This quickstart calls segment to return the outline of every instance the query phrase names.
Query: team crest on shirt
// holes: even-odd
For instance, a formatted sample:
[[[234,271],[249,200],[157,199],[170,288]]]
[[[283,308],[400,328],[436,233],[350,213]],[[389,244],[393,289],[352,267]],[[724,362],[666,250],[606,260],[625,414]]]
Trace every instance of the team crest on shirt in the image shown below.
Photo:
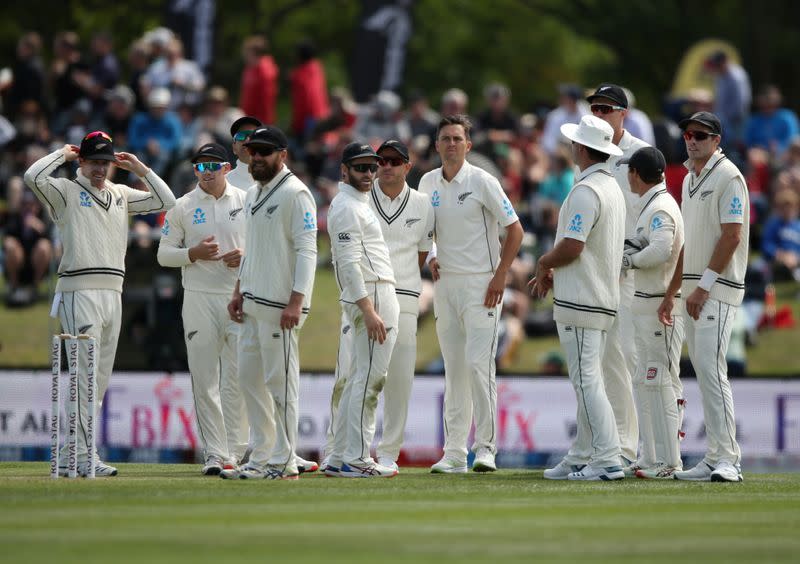
[[[271,216],[276,209],[277,209],[278,205],[272,205],[274,206],[269,206],[266,211],[269,216]]]
[[[570,221],[567,231],[577,233],[583,233],[583,226],[581,214],[575,214]]]
[[[229,213],[229,217],[232,222],[242,210],[244,208],[240,208],[242,207],[231,210]]]
[[[739,197],[734,197],[731,202],[729,213],[731,215],[741,216],[743,212],[743,208],[742,203]]]
[[[405,227],[410,227],[415,224],[422,220],[420,219],[422,218],[407,218],[405,222]]]
[[[316,228],[316,224],[314,216],[312,213],[307,211],[304,215],[303,221],[305,226],[303,227],[304,231],[313,230]]]
[[[713,190],[709,190],[701,192],[700,197],[700,199],[701,201],[706,199],[709,195],[713,194]]]
[[[169,220],[165,219],[164,223],[161,230],[162,235],[167,236],[169,233],[170,229]]]
[[[510,202],[507,198],[504,198],[503,203],[503,207],[505,211],[507,217],[511,217],[514,215],[514,211],[512,206]]]
[[[83,207],[92,207],[93,205],[90,197],[88,193],[84,191],[81,191],[79,195],[80,199],[80,206]]]
[[[123,206],[123,199],[122,197],[118,197],[115,202],[115,203],[118,208],[122,208]]]
[[[660,217],[656,216],[655,215],[652,219],[650,229],[651,227],[651,231],[654,231],[658,229],[663,225],[663,221]]]
[[[466,199],[473,193],[471,192],[465,192],[463,193],[458,195],[458,201],[459,205],[463,204]]]
[[[436,208],[440,206],[440,196],[438,190],[434,190],[434,191],[431,196],[431,201],[432,207]]]

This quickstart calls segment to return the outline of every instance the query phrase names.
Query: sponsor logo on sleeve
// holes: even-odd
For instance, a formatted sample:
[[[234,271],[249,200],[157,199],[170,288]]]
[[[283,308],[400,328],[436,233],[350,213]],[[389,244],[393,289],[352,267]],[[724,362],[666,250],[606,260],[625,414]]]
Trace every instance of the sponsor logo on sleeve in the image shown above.
[[[166,236],[169,235],[170,227],[169,221],[165,219],[164,223],[161,230],[162,235]]]
[[[742,203],[739,197],[734,197],[731,201],[730,209],[729,214],[733,216],[742,216],[743,212],[743,208]]]
[[[658,229],[663,225],[663,221],[660,217],[656,216],[655,215],[652,219],[650,229],[651,227],[651,231],[654,231]]]
[[[504,198],[503,203],[503,207],[505,211],[507,217],[512,217],[515,213],[513,208],[510,202],[507,198]]]
[[[307,231],[316,229],[316,224],[314,216],[310,211],[305,212],[303,220],[304,224],[304,230]]]
[[[583,224],[581,214],[575,214],[570,221],[567,231],[577,233],[583,233]]]

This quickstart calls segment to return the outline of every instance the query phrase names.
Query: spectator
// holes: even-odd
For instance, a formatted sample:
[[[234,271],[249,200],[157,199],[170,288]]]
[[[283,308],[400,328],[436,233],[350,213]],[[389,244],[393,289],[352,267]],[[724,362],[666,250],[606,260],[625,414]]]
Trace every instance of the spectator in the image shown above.
[[[79,84],[85,93],[92,101],[94,111],[101,111],[105,108],[106,102],[105,94],[118,83],[120,76],[119,63],[113,51],[113,40],[111,34],[106,31],[101,31],[94,34],[91,43],[91,50],[93,57],[93,62],[87,71],[79,74]]]
[[[220,86],[212,86],[205,95],[205,103],[200,117],[203,131],[207,132],[214,137],[214,142],[221,143],[227,143],[231,126],[243,115],[240,109],[236,107],[230,106],[230,98],[227,90]]]
[[[155,88],[148,95],[148,111],[136,113],[132,118],[128,135],[128,142],[131,151],[142,156],[143,162],[152,168],[158,176],[163,176],[174,155],[181,141],[182,127],[177,115],[169,110],[171,96],[169,91],[165,88]]]
[[[134,108],[135,96],[132,90],[127,86],[123,84],[119,84],[109,91],[106,96],[107,102],[106,108],[100,123],[92,129],[106,131],[114,140],[115,145],[119,147],[127,147],[127,142],[128,132]]]
[[[198,105],[201,101],[206,82],[203,74],[196,62],[183,58],[183,44],[178,38],[171,38],[164,51],[164,56],[156,60],[151,64],[143,78],[143,86],[146,91],[159,88],[167,88],[171,94],[170,103],[170,109],[175,109],[183,103]]]
[[[54,101],[52,128],[56,135],[63,133],[64,126],[69,117],[69,113],[79,99],[86,95],[80,85],[83,76],[88,70],[87,65],[81,61],[81,55],[79,45],[79,37],[76,33],[69,31],[63,31],[56,35],[54,41],[54,58],[51,64],[50,78]]]
[[[18,111],[22,103],[27,100],[36,101],[40,107],[44,107],[44,98],[45,76],[44,67],[40,55],[42,47],[41,36],[36,32],[27,32],[17,41],[16,60],[12,68],[13,83],[10,88],[6,102],[6,115],[13,117]]]
[[[589,106],[582,100],[583,92],[579,86],[571,84],[563,84],[558,87],[559,97],[559,106],[547,114],[542,139],[542,146],[549,156],[555,154],[558,145],[564,141],[560,129],[561,125],[569,123],[578,124],[583,116],[589,114]]]
[[[416,89],[408,96],[408,108],[401,123],[402,134],[404,142],[409,143],[420,136],[427,138],[429,147],[433,147],[433,142],[435,138],[437,126],[440,118],[439,114],[430,107],[426,96],[420,89]],[[430,155],[425,155],[426,158]]]
[[[400,135],[399,119],[402,117],[400,113],[402,102],[399,96],[392,91],[384,90],[375,95],[370,104],[366,105],[358,118],[354,127],[354,134],[356,138],[375,146],[379,145],[384,139],[398,139]]]
[[[712,54],[705,62],[705,69],[711,73],[715,78],[714,107],[713,111],[719,118],[722,124],[722,138],[728,147],[735,148],[742,141],[752,99],[752,94],[749,76],[742,66],[732,61],[725,51],[720,50]]]
[[[488,107],[477,116],[479,135],[483,141],[494,146],[501,144],[510,146],[515,138],[519,127],[519,117],[510,109],[511,91],[505,86],[498,83],[491,83],[484,89],[484,96]]]
[[[797,115],[790,109],[781,107],[782,103],[782,96],[780,91],[775,85],[766,85],[760,91],[756,99],[756,103],[758,110],[747,122],[745,138],[745,143],[748,149],[758,147],[769,152],[773,160],[779,160],[789,147],[791,143],[800,133]]]
[[[462,90],[458,88],[451,88],[442,95],[441,104],[441,116],[454,115],[468,115],[468,107],[469,99],[467,94]]]
[[[635,98],[632,91],[627,88],[623,88],[628,100],[628,111],[625,117],[623,125],[624,129],[630,133],[635,137],[641,139],[652,146],[656,146],[655,135],[653,125],[647,114],[641,110],[635,107]]]
[[[279,69],[272,56],[268,54],[269,46],[267,39],[261,35],[253,35],[244,40],[242,54],[245,64],[241,79],[240,102],[239,106],[244,114],[256,117],[263,123],[272,124],[276,123],[276,104],[278,93],[278,83]]]
[[[785,189],[778,192],[774,199],[773,213],[764,226],[762,238],[762,251],[763,257],[770,265],[774,279],[783,280],[790,279],[800,282],[800,197],[796,191]]]
[[[149,66],[150,56],[150,48],[148,43],[143,40],[136,40],[130,46],[128,52],[128,64],[130,75],[128,84],[135,97],[135,111],[146,111],[146,96],[143,89],[143,78],[146,73]]]
[[[313,130],[318,120],[327,117],[330,112],[325,74],[321,61],[316,56],[316,48],[311,40],[306,39],[299,42],[296,47],[297,66],[293,68],[290,74],[292,113],[291,122],[291,133],[302,145]]]

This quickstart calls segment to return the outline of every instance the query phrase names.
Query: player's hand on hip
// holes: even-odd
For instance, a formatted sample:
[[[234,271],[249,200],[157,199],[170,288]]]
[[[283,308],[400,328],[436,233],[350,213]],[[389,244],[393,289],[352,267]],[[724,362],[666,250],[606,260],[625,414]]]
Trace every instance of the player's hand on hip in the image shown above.
[[[240,266],[241,260],[243,253],[242,249],[237,248],[219,257],[224,263],[227,267],[232,268],[237,268]]]
[[[709,292],[701,288],[697,287],[692,292],[686,300],[686,308],[687,312],[693,319],[698,320],[703,307],[709,296]]]
[[[211,235],[202,240],[201,242],[189,249],[189,258],[193,263],[197,260],[219,260],[223,257],[219,257],[219,245],[214,241],[215,237]]]
[[[364,320],[368,336],[370,340],[376,340],[379,344],[383,344],[385,342],[387,333],[383,320],[376,311],[372,310],[364,314]]]
[[[301,312],[301,306],[299,305],[290,303],[283,309],[280,320],[280,327],[285,330],[290,330],[299,325],[299,323]]]
[[[69,144],[65,144],[62,150],[65,156],[65,162],[71,162],[77,160],[79,157],[79,147],[75,145]]]
[[[439,269],[439,264],[438,260],[434,256],[428,263],[432,276],[434,282],[439,280],[440,276]]]
[[[674,307],[674,298],[671,296],[666,296],[662,301],[657,310],[658,318],[660,322],[666,326],[672,326],[673,322],[672,311]]]
[[[501,272],[497,271],[490,281],[485,295],[484,306],[488,308],[496,307],[500,303],[501,303],[505,288],[505,278],[506,280],[505,272]]]
[[[230,302],[227,307],[230,318],[235,322],[239,323],[243,323],[243,296],[239,293],[234,293]]]

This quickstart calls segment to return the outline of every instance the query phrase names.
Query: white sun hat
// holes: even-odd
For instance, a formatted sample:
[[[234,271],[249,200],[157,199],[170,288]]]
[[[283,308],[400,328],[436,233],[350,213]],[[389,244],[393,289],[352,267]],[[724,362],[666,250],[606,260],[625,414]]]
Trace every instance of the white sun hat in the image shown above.
[[[605,121],[593,115],[584,115],[579,124],[563,124],[560,129],[562,134],[570,140],[609,155],[616,156],[622,155],[623,151],[616,145],[612,143],[613,133],[613,128]]]

